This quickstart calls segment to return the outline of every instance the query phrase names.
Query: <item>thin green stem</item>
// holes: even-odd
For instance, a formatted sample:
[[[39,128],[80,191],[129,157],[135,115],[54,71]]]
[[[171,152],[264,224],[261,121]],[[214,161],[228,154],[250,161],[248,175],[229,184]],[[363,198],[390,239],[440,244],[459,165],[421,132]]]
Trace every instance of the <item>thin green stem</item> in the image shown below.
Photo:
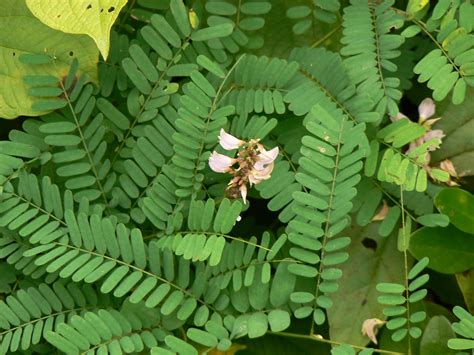
[[[152,99],[153,93],[160,85],[163,79],[171,66],[175,65],[176,60],[183,50],[183,48],[190,42],[190,36],[183,41],[183,42],[180,48],[176,52],[171,60],[170,60],[158,79],[154,84],[152,89],[150,93],[146,98],[141,106],[139,111],[123,138],[120,144],[115,151],[113,157],[111,161],[111,166],[113,167],[116,160],[119,156],[128,139],[132,133],[134,128],[138,122],[138,120],[150,100]]]
[[[199,167],[199,162],[203,153],[206,144],[205,139],[207,136],[212,115],[218,106],[220,96],[225,84],[229,78],[231,74],[240,62],[245,56],[245,54],[240,56],[229,70],[226,75],[223,79],[218,89],[210,107],[209,112],[206,118],[202,138],[193,172],[193,187],[194,185],[194,179],[198,173]]]
[[[272,249],[267,248],[252,242],[225,234],[214,232],[202,231],[180,230],[177,234],[184,234],[182,235],[191,234],[197,234],[221,236],[227,239],[235,240],[239,242],[253,246],[257,248],[262,249],[267,251],[271,251]],[[148,239],[157,236],[158,232],[149,236],[147,236],[142,239]]]
[[[77,131],[80,137],[81,141],[83,147],[90,165],[92,173],[93,173],[96,180],[96,184],[99,189],[105,205],[105,209],[110,213],[109,203],[97,169],[94,162],[91,152],[87,143],[81,126],[79,120],[75,111],[68,93],[62,81],[60,81],[60,86],[62,90],[75,123]]]
[[[141,273],[146,276],[154,278],[159,281],[167,284],[173,288],[178,290],[185,294],[189,297],[193,298],[197,301],[208,307],[214,311],[216,311],[213,307],[194,295],[193,293],[162,277],[159,276],[147,270],[143,269],[139,267],[110,256],[93,251],[78,247],[68,244],[58,242],[54,242],[55,245],[62,246],[71,249],[79,251],[81,253],[89,254],[92,256],[100,257],[107,260],[112,261],[119,265],[125,266],[133,271],[137,271]]]
[[[392,196],[391,196],[389,192],[384,189],[383,186],[374,179],[371,179],[372,183],[389,199],[403,211],[404,210],[404,206],[396,199]],[[406,209],[405,212],[411,220],[416,221],[416,217],[408,211]]]
[[[331,37],[341,29],[342,25],[342,23],[339,23],[338,25],[329,32],[319,39],[309,47],[311,48],[315,48],[322,44],[328,39]]]
[[[384,96],[388,98],[390,98],[385,82],[381,62],[380,44],[380,40],[378,31],[377,20],[375,13],[375,9],[373,8],[373,4],[369,2],[369,9],[372,21],[372,25],[375,37],[376,58],[378,75],[384,92]]]
[[[65,310],[56,312],[51,314],[40,317],[21,324],[12,328],[6,330],[2,332],[0,332],[0,338],[5,337],[6,334],[15,332],[17,330],[21,328],[23,328],[29,325],[35,324],[38,322],[43,321],[49,318],[61,315],[62,314],[73,313],[71,314],[81,313],[82,311],[89,310],[94,308],[96,307],[77,307],[79,308],[69,309]],[[13,290],[12,292],[9,294],[13,294]]]
[[[319,335],[308,335],[300,334],[285,332],[281,332],[275,333],[270,331],[266,333],[277,336],[289,337],[292,338],[308,340],[313,341],[335,345],[341,345],[345,344],[357,349],[363,350],[368,349],[372,350],[376,353],[388,354],[397,355],[404,355],[404,353],[397,352],[386,350],[380,349],[376,349],[368,348],[351,344],[343,343],[334,340],[326,339]]]
[[[408,275],[409,271],[408,266],[408,260],[407,251],[408,247],[407,242],[408,238],[406,234],[407,232],[406,227],[405,214],[403,192],[403,188],[404,187],[400,186],[400,201],[401,205],[402,225],[402,233],[404,261],[404,272],[405,292],[406,304],[407,312],[406,310],[407,320],[407,330],[410,331],[410,311],[409,292]],[[410,334],[407,334],[408,342],[408,355],[412,355],[412,349],[411,338]]]
[[[392,7],[391,9],[403,16],[408,20],[416,24],[430,39],[438,48],[448,60],[452,66],[456,71],[460,77],[464,77],[463,73],[460,69],[454,62],[442,45],[436,39],[427,28],[427,24],[422,21],[416,19],[405,11],[398,9]],[[433,32],[439,31],[438,29]]]
[[[322,243],[321,253],[317,278],[315,297],[315,303],[319,296],[319,291],[321,280],[321,275],[324,267],[323,262],[325,255],[325,248],[327,241],[329,237],[329,232],[333,202],[335,194],[336,182],[337,175],[339,171],[340,149],[341,149],[342,137],[346,121],[344,118],[341,122],[339,135],[338,138],[338,144],[336,150],[334,168],[329,197],[326,218]],[[315,322],[313,320],[312,322],[310,334],[313,335],[314,333],[314,326]]]

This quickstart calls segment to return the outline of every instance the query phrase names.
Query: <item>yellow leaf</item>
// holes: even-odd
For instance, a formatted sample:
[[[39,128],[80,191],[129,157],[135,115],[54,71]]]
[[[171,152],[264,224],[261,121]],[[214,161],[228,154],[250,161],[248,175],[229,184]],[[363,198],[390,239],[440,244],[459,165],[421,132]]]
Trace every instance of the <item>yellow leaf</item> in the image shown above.
[[[66,33],[81,34],[86,34],[94,40],[102,55],[106,59],[108,55],[110,43],[110,31],[113,24],[117,18],[120,11],[126,4],[128,0],[26,0],[27,5],[31,12],[42,22],[48,26]]]
[[[199,19],[196,13],[193,9],[190,9],[188,13],[189,21],[192,28],[195,29],[198,27],[199,23]]]
[[[385,219],[389,211],[389,207],[386,201],[384,200],[383,199],[383,204],[379,211],[372,219],[372,221],[381,221]]]
[[[88,74],[92,81],[97,80],[97,70],[98,52],[94,43],[88,36],[68,34],[50,28],[33,16],[26,5],[24,0],[0,0],[0,7],[0,44],[0,57],[2,61],[0,65],[0,118],[12,119],[18,116],[35,116],[45,113],[32,110],[31,106],[37,99],[27,94],[30,86],[24,84],[23,77],[30,75],[50,75],[60,78],[67,75],[71,62],[75,57],[79,60],[81,72]],[[19,59],[23,54],[45,54],[55,57],[54,64],[31,65],[22,63]]]
[[[421,11],[429,4],[429,0],[409,0],[407,7],[407,12],[411,15],[413,15]]]
[[[461,27],[459,28],[458,28],[454,31],[450,33],[442,43],[442,47],[445,49],[447,49],[449,45],[461,36],[466,36],[467,32],[465,28]]]

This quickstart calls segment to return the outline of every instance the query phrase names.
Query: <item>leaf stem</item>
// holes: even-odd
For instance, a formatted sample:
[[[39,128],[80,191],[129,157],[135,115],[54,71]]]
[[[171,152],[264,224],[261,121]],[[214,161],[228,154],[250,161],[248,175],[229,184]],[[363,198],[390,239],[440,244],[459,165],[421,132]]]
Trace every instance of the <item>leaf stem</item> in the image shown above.
[[[323,43],[328,39],[334,35],[336,33],[337,33],[342,26],[342,23],[339,23],[338,25],[329,32],[315,42],[309,47],[311,48],[315,48],[322,44]]]
[[[309,340],[319,342],[335,345],[340,345],[345,344],[357,349],[363,350],[368,349],[372,350],[377,353],[387,354],[400,355],[404,355],[404,353],[397,352],[386,350],[380,349],[376,349],[368,348],[351,344],[343,343],[334,340],[326,339],[319,335],[309,335],[299,334],[287,332],[279,332],[277,333],[268,331],[267,334],[286,337],[301,339]]]
[[[408,355],[411,355],[412,353],[411,335],[409,334],[410,326],[410,308],[409,295],[408,274],[409,270],[408,269],[408,261],[407,250],[408,246],[406,234],[407,233],[406,228],[405,214],[403,192],[403,188],[404,187],[400,186],[400,200],[402,223],[403,243],[404,265],[404,272],[405,292],[406,304],[407,312],[406,310],[407,320],[407,325],[408,335],[407,333],[408,341]]]

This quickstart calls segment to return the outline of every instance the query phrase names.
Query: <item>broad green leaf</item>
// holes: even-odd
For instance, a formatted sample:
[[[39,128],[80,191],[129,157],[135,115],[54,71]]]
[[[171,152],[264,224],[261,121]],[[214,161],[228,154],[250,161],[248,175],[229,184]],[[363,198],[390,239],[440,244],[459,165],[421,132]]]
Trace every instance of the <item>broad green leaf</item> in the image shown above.
[[[96,68],[98,57],[97,49],[92,40],[86,36],[67,34],[50,28],[34,17],[27,7],[24,0],[2,0],[0,4],[0,30],[2,34],[0,38],[0,55],[2,62],[0,69],[0,117],[10,119],[21,115],[28,116],[36,116],[44,112],[39,112],[32,109],[32,104],[39,100],[28,95],[28,91],[31,87],[23,82],[23,77],[35,75],[49,75],[60,78],[65,77],[74,58],[78,58],[80,65],[80,70],[88,74],[92,80],[96,80],[97,75]],[[26,54],[52,55],[56,58],[54,64],[33,65],[20,62],[19,57]]]
[[[451,226],[445,228],[439,227],[434,228],[424,227],[413,233],[411,237],[409,250],[415,257],[419,259],[426,256],[430,259],[428,267],[436,271],[443,273],[451,273],[462,272],[474,267],[474,236],[463,232]]]
[[[435,205],[441,212],[449,217],[451,223],[459,229],[467,233],[474,234],[474,196],[467,191],[457,188],[446,188],[438,193],[435,199]]]
[[[474,89],[471,88],[466,95],[466,99],[462,105],[455,105],[451,103],[449,99],[441,102],[437,110],[442,118],[434,127],[436,129],[442,129],[446,137],[443,138],[443,142],[440,149],[431,154],[433,163],[438,163],[445,159],[451,160],[459,176],[470,176],[474,175],[474,166],[472,163],[474,160],[474,141],[473,137],[474,127]]]
[[[456,274],[456,279],[460,289],[462,293],[469,312],[474,313],[474,268],[466,272]]]
[[[376,285],[380,283],[393,283],[402,284],[402,276],[399,270],[403,269],[403,254],[397,251],[396,236],[380,237],[377,232],[380,222],[370,224],[362,229],[355,229],[351,231],[352,241],[347,251],[351,257],[339,267],[343,270],[343,276],[339,281],[339,290],[331,296],[334,305],[327,310],[331,338],[336,339],[341,342],[362,346],[368,344],[370,340],[361,334],[361,328],[365,319],[376,318],[383,320],[388,318],[382,313],[384,306],[377,302],[377,297],[381,295],[376,289]]]
[[[94,40],[102,55],[106,60],[108,55],[110,44],[110,31],[121,10],[127,2],[127,0],[100,0],[78,1],[54,0],[26,0],[27,5],[31,12],[43,23],[52,28],[66,33],[79,34],[85,34],[89,36]]]

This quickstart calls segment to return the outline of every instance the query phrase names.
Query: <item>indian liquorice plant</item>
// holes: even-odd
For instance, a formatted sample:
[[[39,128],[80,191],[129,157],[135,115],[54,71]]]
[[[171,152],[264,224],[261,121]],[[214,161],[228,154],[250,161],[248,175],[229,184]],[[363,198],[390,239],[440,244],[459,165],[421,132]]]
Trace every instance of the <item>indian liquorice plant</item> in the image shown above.
[[[269,354],[453,354],[474,352],[474,202],[472,181],[474,158],[474,5],[468,0],[330,0],[263,1],[253,0],[120,0],[67,2],[30,0],[4,0],[0,5],[0,114],[2,127],[0,146],[0,354]]]

